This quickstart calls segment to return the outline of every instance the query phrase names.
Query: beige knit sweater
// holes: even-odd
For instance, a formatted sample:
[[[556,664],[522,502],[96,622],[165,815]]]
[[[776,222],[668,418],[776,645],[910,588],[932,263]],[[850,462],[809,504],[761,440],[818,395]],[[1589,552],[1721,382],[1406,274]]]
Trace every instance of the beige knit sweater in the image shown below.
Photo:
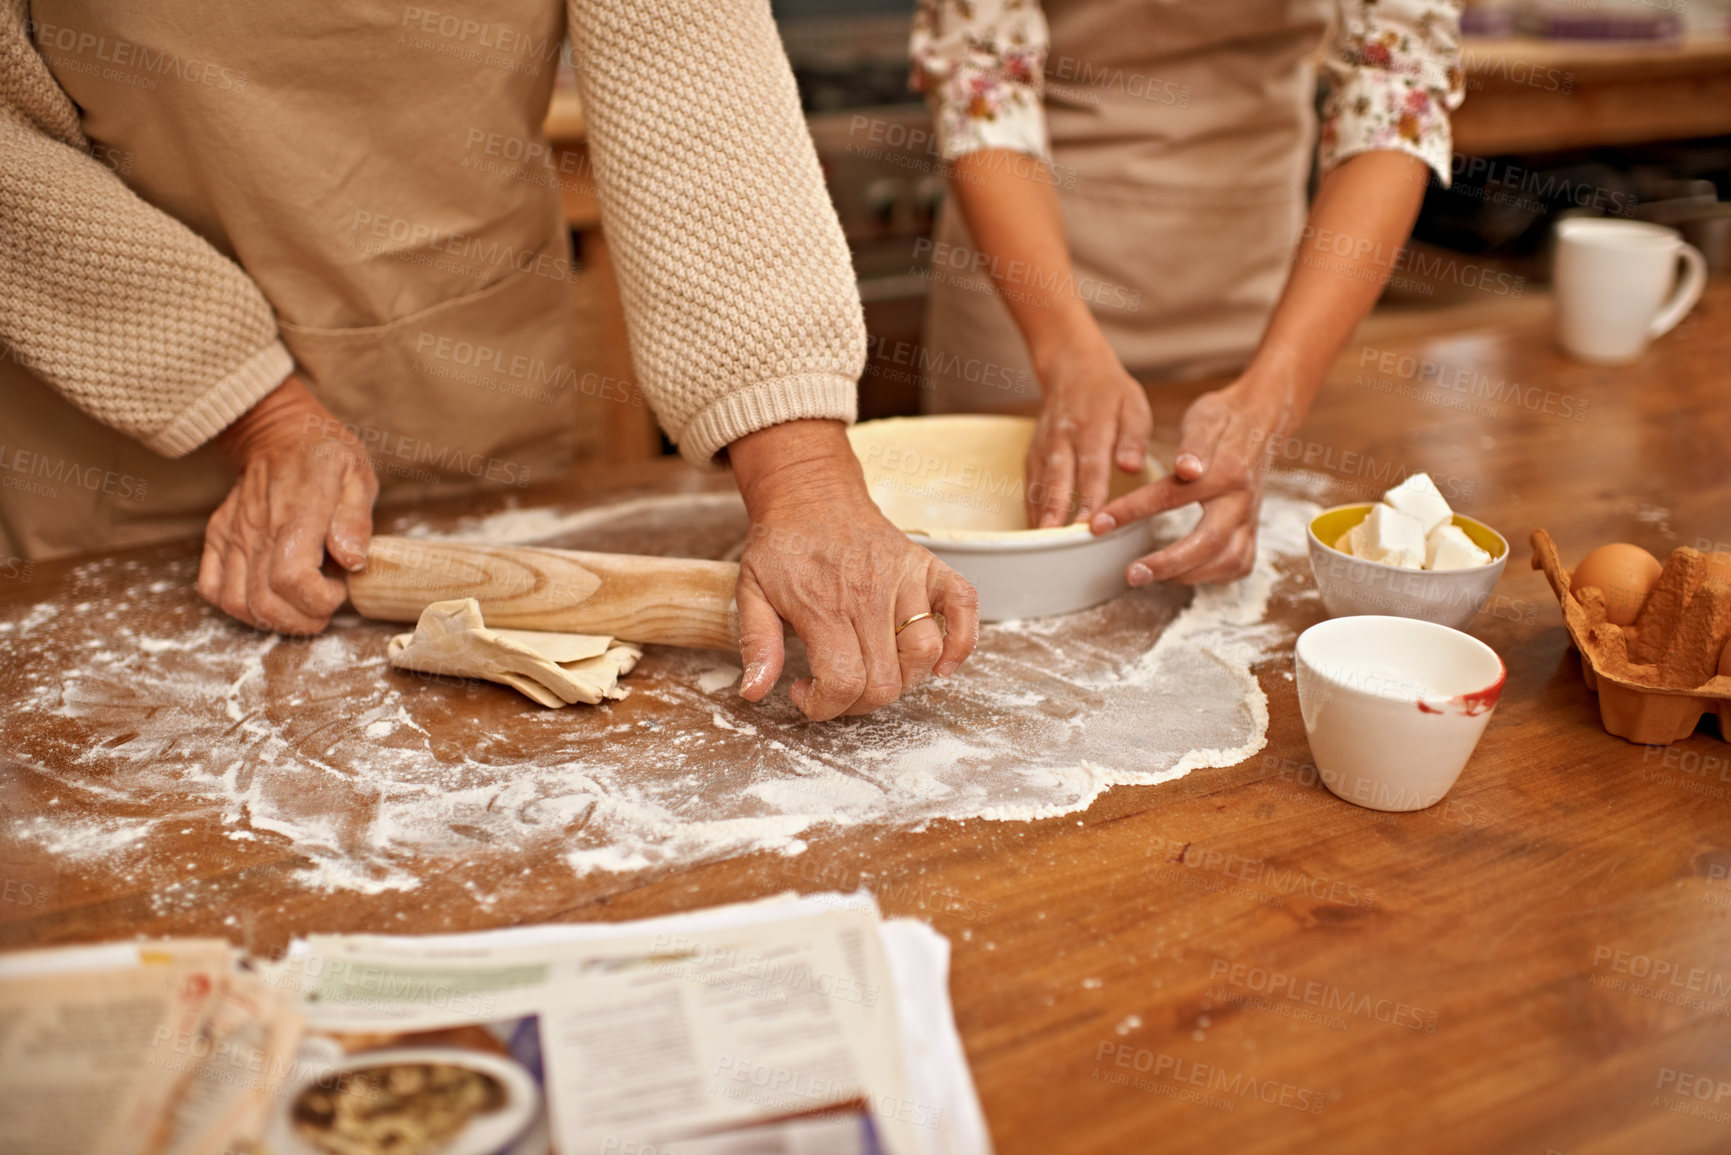
[[[854,418],[865,330],[849,256],[799,110],[796,92],[766,0],[716,6],[689,0],[570,0],[568,18],[609,241],[615,257],[639,383],[685,456],[701,464],[747,433],[796,418]],[[12,356],[90,415],[170,457],[186,454],[225,428],[292,370],[270,303],[245,270],[178,221],[144,201],[92,153],[73,106],[28,38],[28,0],[0,0],[0,355]]]

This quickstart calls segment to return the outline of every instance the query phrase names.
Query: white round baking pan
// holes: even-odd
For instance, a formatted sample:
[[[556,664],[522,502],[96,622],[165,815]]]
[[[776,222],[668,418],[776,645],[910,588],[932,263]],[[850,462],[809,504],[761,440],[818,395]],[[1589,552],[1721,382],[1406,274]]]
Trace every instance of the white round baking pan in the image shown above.
[[[1052,616],[1078,611],[1102,603],[1128,588],[1124,573],[1130,563],[1153,549],[1152,525],[1146,519],[1098,537],[1081,523],[1047,529],[1025,529],[1023,460],[1034,434],[1034,418],[996,415],[947,415],[864,422],[850,429],[850,439],[864,469],[870,493],[891,522],[967,578],[979,591],[981,619],[995,621]],[[1162,476],[1160,467],[1150,459],[1140,475],[1115,470],[1110,496],[1114,498]]]

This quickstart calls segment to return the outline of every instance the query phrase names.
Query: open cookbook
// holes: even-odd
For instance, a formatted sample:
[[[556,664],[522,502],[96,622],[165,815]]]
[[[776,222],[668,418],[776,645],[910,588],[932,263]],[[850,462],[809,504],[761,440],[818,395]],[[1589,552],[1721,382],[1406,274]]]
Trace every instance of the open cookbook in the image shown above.
[[[331,935],[295,940],[279,961],[250,960],[220,940],[171,940],[0,954],[0,1150],[22,1154],[230,1155],[990,1155],[991,1145],[948,1003],[948,942],[923,922],[883,919],[869,894],[789,896],[634,922],[542,925],[438,936]]]

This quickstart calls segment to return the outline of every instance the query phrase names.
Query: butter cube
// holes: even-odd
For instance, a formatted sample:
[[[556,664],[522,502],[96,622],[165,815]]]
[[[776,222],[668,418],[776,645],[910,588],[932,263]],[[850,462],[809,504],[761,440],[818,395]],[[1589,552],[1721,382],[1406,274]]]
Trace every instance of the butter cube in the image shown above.
[[[1384,494],[1382,502],[1419,521],[1422,534],[1427,535],[1438,527],[1450,525],[1453,512],[1428,474],[1418,473],[1410,476]]]
[[[1430,532],[1426,539],[1425,569],[1437,571],[1464,569],[1488,564],[1492,559],[1490,554],[1475,544],[1461,528],[1451,524],[1437,527]]]
[[[1414,569],[1422,569],[1425,557],[1425,533],[1418,520],[1388,505],[1378,504],[1373,506],[1368,517],[1347,535],[1352,556],[1391,565]]]

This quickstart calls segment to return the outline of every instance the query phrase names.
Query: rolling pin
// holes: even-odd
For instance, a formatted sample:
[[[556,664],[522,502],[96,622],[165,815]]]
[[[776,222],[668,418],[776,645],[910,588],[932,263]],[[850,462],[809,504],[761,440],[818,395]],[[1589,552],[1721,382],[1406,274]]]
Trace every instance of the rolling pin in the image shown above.
[[[488,626],[608,635],[627,641],[706,649],[738,649],[738,616],[734,600],[738,564],[717,561],[583,552],[547,548],[482,545],[376,536],[372,539],[365,571],[347,577],[350,601],[362,616],[386,621],[415,622],[429,603],[475,597]]]

